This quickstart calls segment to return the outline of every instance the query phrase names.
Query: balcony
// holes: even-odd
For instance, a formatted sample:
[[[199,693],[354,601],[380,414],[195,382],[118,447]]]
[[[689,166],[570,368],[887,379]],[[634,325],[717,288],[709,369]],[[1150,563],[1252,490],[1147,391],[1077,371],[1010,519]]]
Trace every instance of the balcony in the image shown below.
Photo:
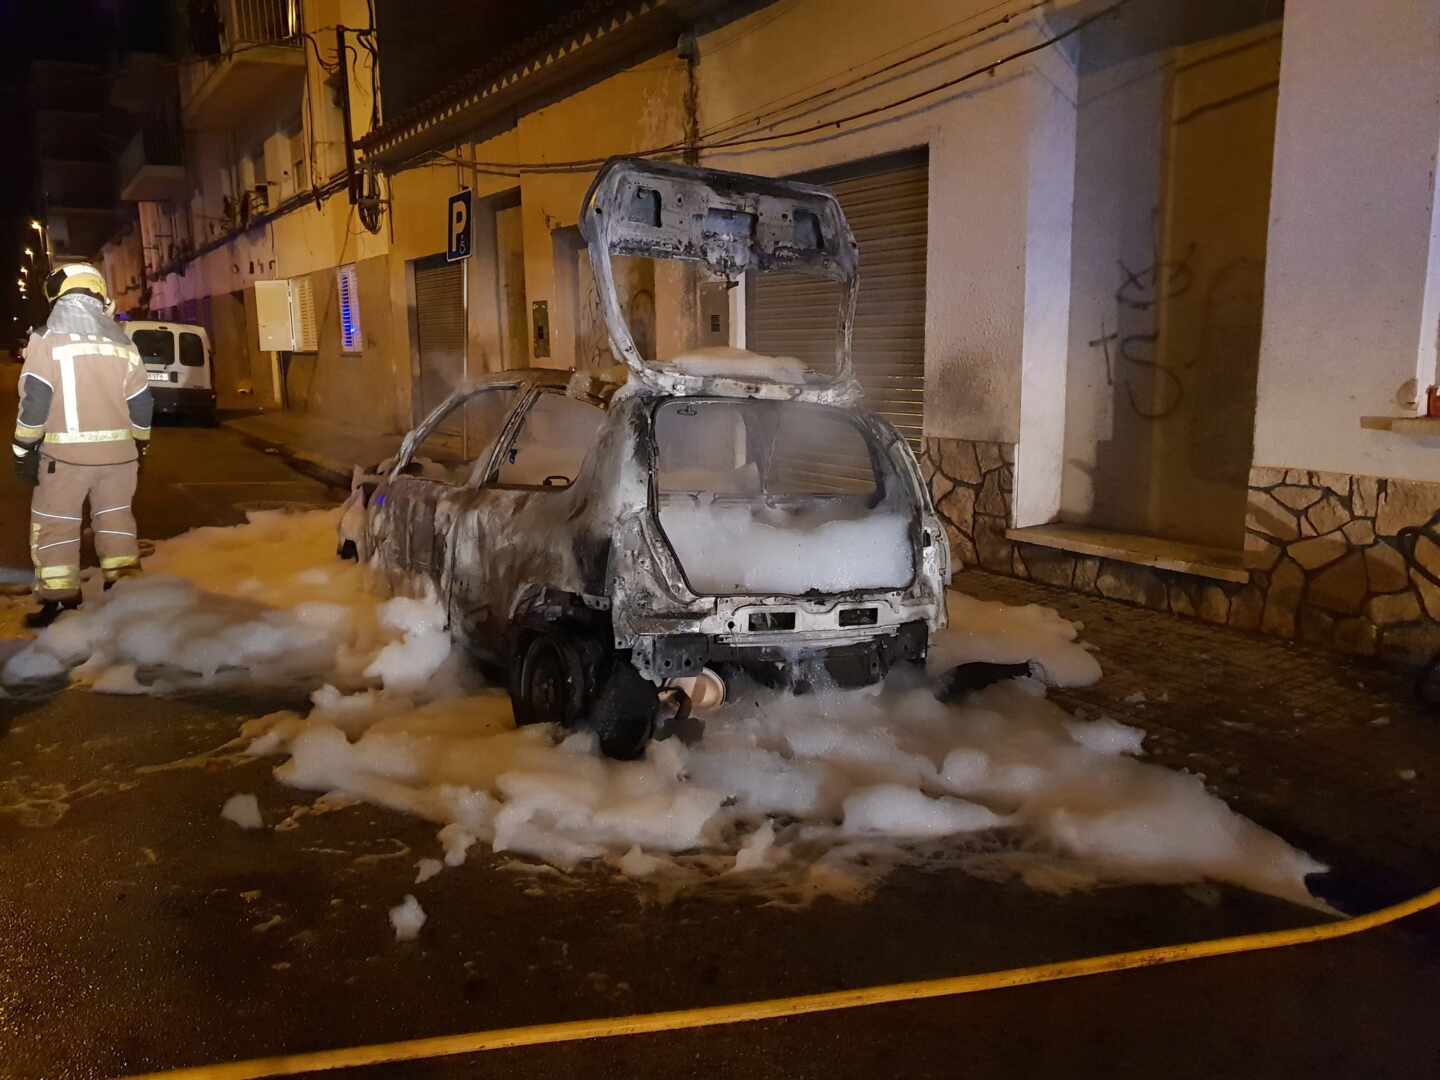
[[[119,198],[121,202],[169,202],[184,199],[188,189],[181,144],[175,133],[160,125],[147,125],[134,135],[120,156],[118,164]]]
[[[306,60],[301,36],[301,0],[190,0],[192,25],[210,29],[201,55],[214,51],[216,59],[203,65],[191,65],[189,76],[182,85],[183,117],[186,128],[223,130],[248,117],[267,103],[298,89],[304,80]]]

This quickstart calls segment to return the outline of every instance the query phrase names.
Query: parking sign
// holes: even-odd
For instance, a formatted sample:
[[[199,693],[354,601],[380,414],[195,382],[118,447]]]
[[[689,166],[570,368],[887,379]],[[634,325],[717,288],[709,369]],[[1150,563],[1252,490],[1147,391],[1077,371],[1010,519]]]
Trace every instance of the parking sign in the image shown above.
[[[447,228],[447,261],[452,262],[468,258],[470,254],[471,191],[466,188],[448,199]]]

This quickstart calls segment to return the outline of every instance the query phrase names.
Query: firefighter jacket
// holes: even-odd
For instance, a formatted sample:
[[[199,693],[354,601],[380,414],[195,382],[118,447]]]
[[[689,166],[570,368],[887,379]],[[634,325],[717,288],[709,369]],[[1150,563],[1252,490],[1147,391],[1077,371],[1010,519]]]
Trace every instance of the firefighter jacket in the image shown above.
[[[86,295],[66,295],[57,300],[45,329],[30,338],[20,379],[20,407],[15,433],[16,443],[31,444],[43,438],[43,455],[62,462],[80,465],[109,465],[137,459],[136,441],[149,439],[153,408],[146,371],[139,352],[117,323],[106,315],[100,301]]]

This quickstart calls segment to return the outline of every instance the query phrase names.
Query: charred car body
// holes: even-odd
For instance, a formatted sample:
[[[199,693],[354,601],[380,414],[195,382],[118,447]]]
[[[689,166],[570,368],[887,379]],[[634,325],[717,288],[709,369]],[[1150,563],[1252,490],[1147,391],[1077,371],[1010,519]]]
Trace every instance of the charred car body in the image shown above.
[[[341,523],[341,549],[385,573],[401,591],[430,593],[446,606],[453,635],[478,659],[506,669],[517,719],[593,727],[614,757],[641,753],[660,715],[723,698],[725,685],[742,671],[761,681],[799,689],[820,676],[848,686],[876,682],[897,661],[923,661],[930,634],[944,625],[949,549],[910,448],[886,421],[863,410],[849,364],[857,256],[852,236],[834,196],[806,184],[621,159],[606,164],[584,199],[581,220],[619,374],[530,369],[493,374],[460,387],[411,434],[385,469],[358,477]],[[640,356],[616,298],[612,255],[687,260],[732,283],[742,274],[800,270],[840,283],[835,371],[817,374],[796,362],[728,350],[704,350],[656,363]]]

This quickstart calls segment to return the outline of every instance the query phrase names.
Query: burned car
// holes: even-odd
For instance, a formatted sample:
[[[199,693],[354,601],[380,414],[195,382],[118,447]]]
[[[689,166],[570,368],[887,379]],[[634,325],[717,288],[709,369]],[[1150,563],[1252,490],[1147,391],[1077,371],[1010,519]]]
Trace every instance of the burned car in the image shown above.
[[[594,728],[605,753],[622,758],[640,754],[660,719],[720,700],[738,677],[800,691],[826,678],[844,687],[873,683],[898,662],[923,661],[931,633],[944,626],[949,547],[909,445],[885,420],[862,409],[849,357],[858,258],[850,230],[835,198],[816,186],[618,158],[601,169],[582,206],[582,225],[617,368],[576,373],[540,368],[494,373],[459,387],[409,436],[383,472],[358,476],[341,524],[341,553],[365,560],[404,591],[437,596],[448,613],[452,634],[479,661],[505,670],[517,720]],[[709,276],[734,282],[743,274],[804,271],[838,283],[841,297],[834,370],[818,373],[796,361],[715,348],[650,362],[637,349],[617,300],[610,259],[617,254],[689,261]]]

